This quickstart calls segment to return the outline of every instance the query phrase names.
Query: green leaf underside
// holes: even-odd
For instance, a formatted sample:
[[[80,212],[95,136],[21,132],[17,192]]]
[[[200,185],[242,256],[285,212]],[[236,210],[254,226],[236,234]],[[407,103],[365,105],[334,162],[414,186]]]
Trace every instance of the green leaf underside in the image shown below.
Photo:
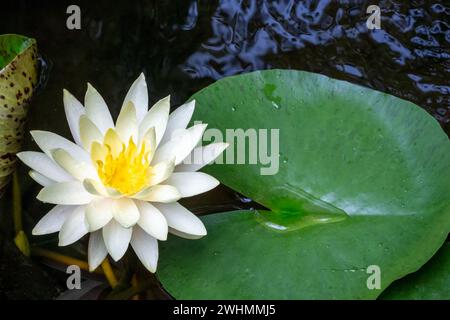
[[[329,299],[376,298],[390,283],[420,268],[442,244],[450,228],[450,203],[448,195],[450,184],[450,147],[448,139],[434,119],[416,105],[386,94],[308,72],[271,70],[222,79],[194,95],[197,105],[194,117],[225,133],[225,129],[279,129],[279,172],[274,175],[261,175],[261,168],[269,165],[233,164],[208,166],[205,170],[226,185],[269,208],[271,212],[232,212],[202,217],[209,234],[201,240],[171,240],[161,244],[159,276],[165,288],[176,298],[275,299],[292,298],[311,299],[318,298]],[[366,270],[369,265],[379,265],[382,273],[381,290],[368,290],[366,283],[368,276]]]
[[[447,242],[419,271],[395,282],[379,297],[381,298],[391,300],[395,299],[408,300],[450,300],[450,243]]]

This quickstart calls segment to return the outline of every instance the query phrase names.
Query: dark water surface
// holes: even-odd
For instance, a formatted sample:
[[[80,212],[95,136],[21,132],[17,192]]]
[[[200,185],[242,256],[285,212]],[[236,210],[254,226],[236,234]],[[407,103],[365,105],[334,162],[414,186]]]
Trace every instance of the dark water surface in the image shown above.
[[[0,21],[0,33],[17,33],[36,38],[47,68],[44,89],[35,97],[29,114],[28,125],[30,129],[50,130],[68,137],[70,133],[64,115],[61,89],[66,88],[82,101],[89,80],[104,97],[115,117],[130,85],[141,71],[145,73],[152,103],[171,93],[174,108],[182,103],[192,94],[222,77],[263,69],[282,68],[312,71],[382,91],[413,102],[424,108],[437,119],[447,134],[450,134],[450,87],[448,73],[450,69],[450,6],[438,1],[255,1],[165,1],[35,1],[18,0],[2,5],[2,17]],[[190,199],[184,203],[199,214],[255,206],[252,202],[223,187],[211,192],[201,199]],[[37,219],[48,208],[34,199],[38,189],[37,185],[24,181],[25,210]],[[78,4],[81,9],[82,30],[68,30],[66,26],[66,9],[69,4]],[[381,9],[381,30],[368,30],[366,8],[371,4],[378,4]],[[29,140],[25,149],[36,148]]]

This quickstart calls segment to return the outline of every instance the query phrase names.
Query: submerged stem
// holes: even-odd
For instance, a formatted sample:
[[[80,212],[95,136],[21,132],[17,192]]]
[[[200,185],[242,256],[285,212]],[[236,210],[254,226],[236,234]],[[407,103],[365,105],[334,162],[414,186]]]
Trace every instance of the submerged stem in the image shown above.
[[[12,201],[13,205],[12,209],[14,226],[15,230],[15,234],[18,234],[22,229],[23,231],[22,214],[22,206],[20,188],[19,182],[18,175],[17,171],[14,171],[13,175],[12,184]]]
[[[34,246],[31,250],[31,255],[39,257],[43,257],[57,262],[66,265],[76,265],[80,267],[80,269],[84,270],[89,271],[89,267],[87,262],[55,252],[46,249],[35,247]],[[98,268],[93,272],[95,272],[101,274],[102,274],[102,270]]]
[[[115,275],[109,262],[108,258],[105,258],[101,265],[104,274],[108,282],[113,289],[116,285],[117,285],[118,281]]]
[[[106,299],[109,300],[119,300],[138,299],[138,295],[144,291],[151,287],[152,283],[151,281],[145,281],[140,283],[135,286],[132,286],[124,290],[113,295],[108,296]]]
[[[28,240],[26,235],[23,230],[22,213],[22,202],[20,186],[18,176],[17,170],[13,171],[12,188],[12,211],[13,221],[15,233],[14,241],[18,249],[26,256],[30,256],[30,248]]]

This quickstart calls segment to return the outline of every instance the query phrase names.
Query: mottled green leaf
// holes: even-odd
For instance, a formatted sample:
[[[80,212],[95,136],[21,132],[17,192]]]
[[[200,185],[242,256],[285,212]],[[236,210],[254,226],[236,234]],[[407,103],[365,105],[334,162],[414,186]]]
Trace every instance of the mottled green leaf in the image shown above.
[[[19,151],[24,131],[24,122],[30,100],[37,82],[37,74],[38,73],[36,40],[19,35],[7,34],[5,35],[0,35],[0,193],[8,181],[10,173],[14,170],[15,154]]]

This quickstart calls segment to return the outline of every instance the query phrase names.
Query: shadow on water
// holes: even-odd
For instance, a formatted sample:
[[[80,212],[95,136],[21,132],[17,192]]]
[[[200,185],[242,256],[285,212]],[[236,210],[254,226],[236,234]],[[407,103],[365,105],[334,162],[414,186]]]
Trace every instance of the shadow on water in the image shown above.
[[[28,129],[52,130],[68,137],[70,133],[64,118],[61,89],[66,88],[82,101],[88,80],[101,92],[115,116],[131,83],[142,70],[147,78],[151,104],[170,93],[174,109],[195,92],[223,77],[262,69],[279,68],[306,70],[345,80],[392,94],[420,105],[437,119],[446,132],[450,133],[450,106],[448,78],[450,55],[449,7],[438,1],[378,1],[381,11],[381,30],[368,30],[366,26],[368,1],[331,1],[327,0],[305,1],[286,0],[280,1],[247,0],[207,1],[121,1],[45,1],[18,0],[2,5],[2,18],[0,22],[0,33],[18,33],[36,38],[46,66],[50,66],[44,89],[35,97],[28,119]],[[223,186],[199,199],[187,199],[184,204],[200,214],[257,206],[254,202],[238,195]],[[24,210],[30,214],[31,224],[49,208],[34,199],[38,188],[24,177]],[[82,30],[68,30],[66,26],[66,9],[69,4],[78,4],[81,9]],[[30,138],[24,147],[28,149],[36,149]],[[21,173],[25,176],[25,169],[21,167]]]

